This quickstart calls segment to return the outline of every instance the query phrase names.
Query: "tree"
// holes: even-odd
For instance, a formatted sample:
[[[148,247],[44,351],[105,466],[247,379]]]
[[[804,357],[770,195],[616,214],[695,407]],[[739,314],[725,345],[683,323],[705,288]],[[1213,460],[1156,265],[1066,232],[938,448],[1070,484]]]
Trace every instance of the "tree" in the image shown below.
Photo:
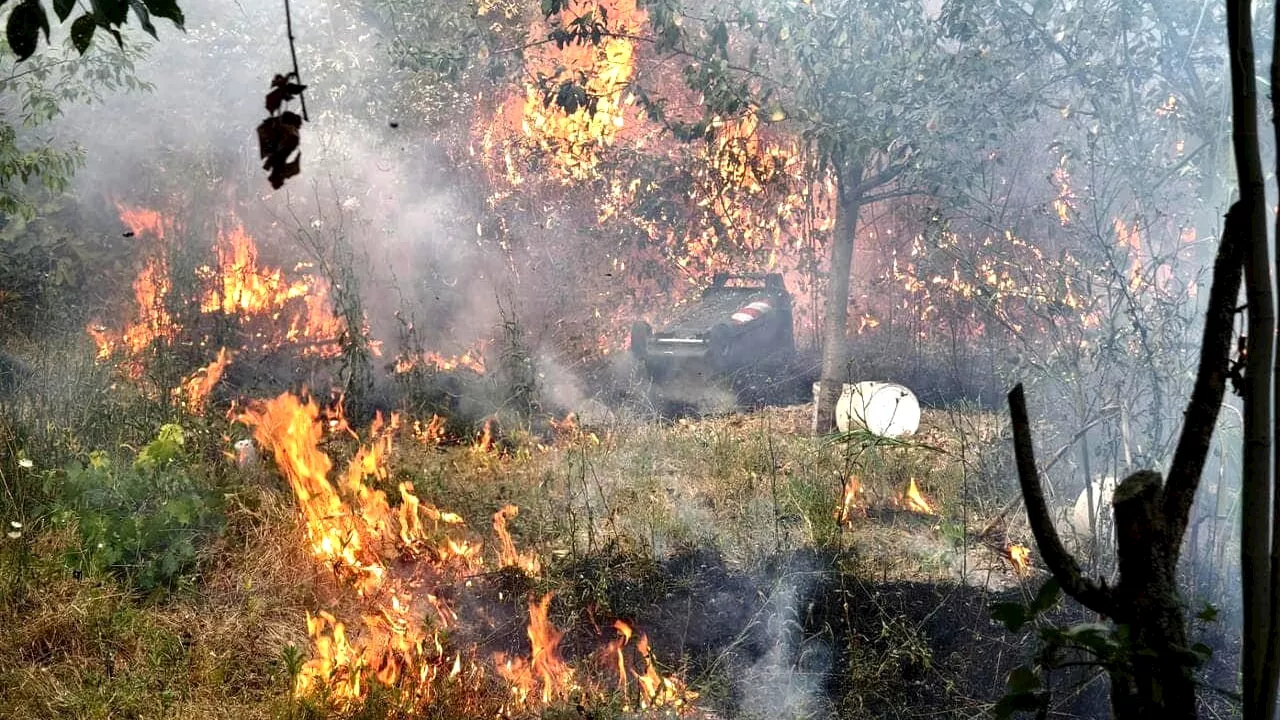
[[[90,9],[71,22],[70,37],[75,48],[82,54],[87,51],[97,30],[102,29],[113,37],[121,49],[125,46],[119,29],[126,25],[131,11],[141,28],[154,38],[159,39],[152,17],[167,19],[180,29],[184,27],[184,14],[175,0],[94,0]],[[42,0],[20,0],[13,6],[6,23],[6,38],[9,49],[20,62],[29,58],[37,51],[41,34],[50,43],[50,24],[48,12]],[[59,22],[65,23],[77,6],[73,0],[51,0],[52,8]]]
[[[835,228],[830,248],[823,325],[823,356],[815,432],[827,432],[834,423],[834,407],[848,376],[848,317],[851,269],[862,209],[886,199],[938,192],[961,181],[983,158],[980,150],[1017,124],[1027,91],[1011,63],[1010,42],[975,19],[976,5],[958,2],[945,4],[940,14],[920,3],[845,1],[817,4],[798,2],[719,5],[688,12],[667,1],[649,7],[658,51],[685,59],[685,85],[704,99],[704,118],[684,132],[697,138],[717,120],[754,112],[800,137],[817,175],[829,174],[835,182]],[[976,116],[990,120],[981,130],[970,121]]]
[[[1030,421],[1021,384],[1009,393],[1019,479],[1035,540],[1055,579],[1070,596],[1114,622],[1115,654],[1108,659],[1113,709],[1117,718],[1196,718],[1195,689],[1192,674],[1198,654],[1188,645],[1184,607],[1177,588],[1177,565],[1193,502],[1231,370],[1231,350],[1236,301],[1244,271],[1256,272],[1258,245],[1266,255],[1266,236],[1260,171],[1257,160],[1256,103],[1252,75],[1252,46],[1248,2],[1228,3],[1228,28],[1232,59],[1233,126],[1241,195],[1229,210],[1215,260],[1197,374],[1167,478],[1151,470],[1141,470],[1122,480],[1113,499],[1119,579],[1114,588],[1102,579],[1088,578],[1056,534],[1044,496],[1032,446]],[[1261,698],[1260,660],[1266,648],[1266,631],[1250,616],[1267,612],[1269,597],[1246,613],[1245,679],[1246,701],[1263,717],[1271,717],[1270,707],[1263,712],[1253,698]],[[1269,323],[1269,301],[1256,308],[1257,287],[1250,290],[1251,325],[1256,313]],[[1246,378],[1257,372],[1270,372],[1270,358],[1263,369],[1246,367]],[[1262,567],[1245,566],[1245,573],[1265,571],[1265,546]],[[1250,640],[1250,630],[1263,632]]]

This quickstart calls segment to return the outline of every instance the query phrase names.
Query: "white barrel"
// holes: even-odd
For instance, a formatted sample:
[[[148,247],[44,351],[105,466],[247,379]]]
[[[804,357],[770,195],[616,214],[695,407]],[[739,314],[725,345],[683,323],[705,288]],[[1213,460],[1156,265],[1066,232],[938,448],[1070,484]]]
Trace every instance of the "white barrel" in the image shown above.
[[[898,384],[869,381],[844,385],[843,392],[836,405],[836,425],[841,432],[846,432],[853,428],[862,427],[874,434],[884,437],[899,437],[913,434],[918,430],[921,412],[918,400],[910,390]]]

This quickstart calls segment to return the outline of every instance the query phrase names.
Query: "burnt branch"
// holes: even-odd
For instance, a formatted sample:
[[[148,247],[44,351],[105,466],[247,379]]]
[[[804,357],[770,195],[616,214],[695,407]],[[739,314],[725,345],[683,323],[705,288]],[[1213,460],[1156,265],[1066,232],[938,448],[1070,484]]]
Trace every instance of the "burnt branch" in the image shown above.
[[[1163,507],[1170,549],[1180,547],[1222,403],[1230,368],[1230,359],[1236,302],[1240,289],[1250,220],[1246,207],[1238,201],[1229,208],[1214,264],[1211,289],[1207,307],[1200,359],[1195,383],[1184,415],[1185,420],[1165,484]]]
[[[1008,394],[1014,440],[1017,471],[1031,529],[1044,561],[1066,592],[1082,604],[1098,613],[1111,617],[1115,615],[1115,603],[1112,592],[1104,580],[1092,580],[1085,576],[1078,562],[1065,548],[1055,528],[1046,503],[1034,454],[1029,417],[1026,408],[1023,386],[1020,382]]]

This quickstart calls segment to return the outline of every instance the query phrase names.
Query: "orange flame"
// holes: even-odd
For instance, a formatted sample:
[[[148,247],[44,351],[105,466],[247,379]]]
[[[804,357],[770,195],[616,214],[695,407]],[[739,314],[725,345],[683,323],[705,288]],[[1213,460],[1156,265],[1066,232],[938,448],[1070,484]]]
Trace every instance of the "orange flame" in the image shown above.
[[[930,515],[936,515],[937,513],[919,489],[914,478],[911,478],[902,498],[902,503],[905,508],[910,511]]]
[[[220,348],[214,361],[193,373],[181,382],[178,387],[174,388],[171,394],[175,402],[192,414],[202,414],[206,406],[207,398],[222,376],[231,359],[231,355],[226,348]]]
[[[333,357],[339,352],[337,341],[345,330],[345,323],[333,313],[326,280],[308,275],[289,282],[281,269],[263,267],[259,262],[257,244],[238,223],[228,229],[220,231],[214,243],[217,267],[199,267],[194,274],[206,289],[188,300],[196,304],[201,315],[219,314],[235,319],[245,335],[244,347],[269,350],[304,341],[313,345],[303,352]],[[182,329],[166,309],[172,289],[166,254],[166,231],[174,225],[156,210],[120,207],[121,218],[136,234],[149,236],[161,244],[154,255],[148,258],[134,283],[135,316],[119,333],[100,326],[88,328],[97,345],[99,360],[105,361],[121,350],[131,362],[156,340],[177,338]]]
[[[1009,545],[1008,550],[1009,556],[1014,565],[1015,569],[1021,574],[1029,571],[1031,566],[1031,550],[1026,546],[1017,543]]]
[[[698,692],[689,690],[683,681],[675,676],[661,674],[653,660],[648,638],[644,633],[639,633],[635,648],[643,664],[643,671],[632,668],[629,675],[636,679],[640,709],[663,707],[679,710],[698,697]],[[631,710],[627,705],[630,696],[628,670],[624,649],[630,642],[633,636],[632,627],[619,619],[613,624],[620,636],[605,647],[601,656],[613,665],[617,674],[619,691],[623,696],[624,710]]]
[[[836,508],[835,515],[838,524],[846,527],[851,525],[854,515],[866,515],[865,506],[861,500],[862,490],[862,485],[859,478],[855,475],[850,475],[844,484],[841,502]]]
[[[507,527],[507,521],[516,517],[519,512],[519,507],[507,504],[493,515],[493,529],[499,540],[499,567],[517,567],[532,578],[539,575],[541,567],[539,559],[531,553],[521,553],[517,551]]]
[[[530,620],[527,633],[532,647],[529,658],[508,657],[501,653],[495,654],[494,659],[498,674],[511,682],[512,702],[514,707],[520,708],[527,707],[531,700],[540,699],[543,704],[566,699],[571,691],[577,689],[574,679],[574,672],[564,661],[559,652],[559,645],[562,635],[548,620],[548,610],[553,594],[548,592],[539,602],[529,602]]]

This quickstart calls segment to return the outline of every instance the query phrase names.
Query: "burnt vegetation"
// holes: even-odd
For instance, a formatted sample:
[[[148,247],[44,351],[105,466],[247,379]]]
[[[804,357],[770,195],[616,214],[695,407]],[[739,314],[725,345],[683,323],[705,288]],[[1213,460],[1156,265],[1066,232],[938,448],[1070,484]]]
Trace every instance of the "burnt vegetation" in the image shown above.
[[[1270,717],[1277,681],[1280,545],[1273,527],[1270,345],[1274,330],[1251,38],[1267,46],[1275,8],[1238,3],[714,0],[368,0],[320,9],[251,2],[196,10],[163,0],[23,1],[0,4],[8,44],[0,54],[0,617],[0,715],[16,717],[403,718]],[[185,32],[165,37],[155,17]]]

